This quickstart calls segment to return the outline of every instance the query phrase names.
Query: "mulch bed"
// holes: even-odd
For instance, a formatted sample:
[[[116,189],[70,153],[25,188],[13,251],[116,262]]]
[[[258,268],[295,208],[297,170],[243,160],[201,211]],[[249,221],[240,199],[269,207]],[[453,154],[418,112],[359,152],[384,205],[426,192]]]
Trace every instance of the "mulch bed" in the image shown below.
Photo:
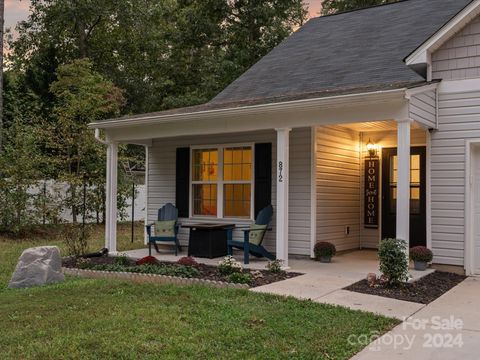
[[[303,275],[302,273],[288,272],[283,271],[278,273],[273,273],[266,270],[242,269],[244,273],[250,273],[252,276],[252,280],[249,286],[252,287],[256,287],[284,280],[298,276]],[[216,266],[201,264],[200,263],[194,267],[200,272],[199,276],[193,277],[200,279],[218,281],[228,282],[227,277],[220,274],[219,273]],[[90,258],[89,262],[96,265],[105,264],[110,264],[114,263],[114,257],[99,257],[95,258]],[[76,268],[76,260],[72,258],[63,258],[62,266],[69,268]],[[174,262],[157,261],[159,265],[174,265]],[[130,260],[131,266],[135,265],[135,260]]]
[[[370,287],[365,279],[344,288],[346,290],[367,294],[424,304],[428,304],[436,299],[457,285],[464,280],[466,276],[445,272],[436,271],[426,276],[415,282],[397,287],[388,287],[382,286]]]

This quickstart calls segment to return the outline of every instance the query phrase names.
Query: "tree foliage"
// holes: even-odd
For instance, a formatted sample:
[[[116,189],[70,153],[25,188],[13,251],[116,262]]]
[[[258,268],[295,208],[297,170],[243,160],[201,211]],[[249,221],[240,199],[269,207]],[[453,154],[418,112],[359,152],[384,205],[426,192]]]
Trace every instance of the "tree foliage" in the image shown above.
[[[88,211],[101,212],[104,203],[105,169],[105,149],[95,141],[91,130],[86,127],[89,122],[125,114],[156,111],[206,102],[278,44],[306,19],[306,12],[302,0],[72,0],[30,0],[30,16],[16,27],[18,36],[9,38],[8,70],[5,75],[3,94],[5,98],[4,124],[5,132],[5,153],[0,155],[0,178],[2,189],[6,189],[0,197],[0,217],[10,224],[21,217],[27,222],[32,206],[43,210],[43,219],[53,201],[46,195],[30,197],[28,187],[50,180],[69,183],[69,191],[62,204],[71,209],[75,219],[80,214],[84,185],[90,190],[87,195]],[[130,191],[130,181],[119,171],[119,211],[126,205],[126,193]],[[140,150],[130,147],[121,147],[120,160],[134,158],[141,162]],[[11,216],[3,216],[8,207]]]
[[[336,13],[354,10],[368,7],[372,6],[385,4],[390,3],[396,2],[399,0],[324,0],[322,3],[322,15],[328,15]]]
[[[32,0],[30,17],[18,26],[19,37],[10,44],[14,54],[10,59],[16,69],[22,69],[28,74],[27,81],[30,88],[48,104],[51,99],[49,84],[55,80],[55,70],[58,65],[68,63],[76,59],[88,57],[92,62],[94,69],[123,89],[127,100],[124,113],[137,113],[154,111],[206,102],[292,32],[293,28],[303,23],[306,13],[302,0],[141,0],[125,0],[121,2],[113,0]]]

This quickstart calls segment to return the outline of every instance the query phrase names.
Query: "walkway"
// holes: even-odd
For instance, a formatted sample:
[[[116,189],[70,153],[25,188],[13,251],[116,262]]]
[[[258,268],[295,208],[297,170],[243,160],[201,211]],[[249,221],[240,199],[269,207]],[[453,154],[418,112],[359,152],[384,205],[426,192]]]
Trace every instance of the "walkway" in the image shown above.
[[[461,360],[476,360],[480,358],[480,278],[469,278],[433,302],[414,314],[406,321],[368,346],[352,359],[359,360],[384,360],[387,356],[389,360],[402,359]],[[448,328],[439,327],[439,323]]]

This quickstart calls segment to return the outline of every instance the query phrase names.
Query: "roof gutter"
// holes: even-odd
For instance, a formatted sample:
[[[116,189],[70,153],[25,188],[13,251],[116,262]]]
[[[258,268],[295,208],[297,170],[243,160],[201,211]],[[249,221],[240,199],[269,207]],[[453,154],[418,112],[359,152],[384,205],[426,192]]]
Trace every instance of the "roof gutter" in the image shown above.
[[[378,91],[354,94],[339,95],[335,96],[318,98],[297,100],[275,103],[255,105],[241,107],[207,110],[188,113],[183,113],[160,115],[162,114],[139,116],[141,117],[122,118],[90,123],[89,128],[99,129],[118,128],[123,127],[176,122],[193,120],[205,118],[218,118],[228,116],[245,115],[286,110],[305,109],[319,107],[327,108],[344,105],[351,105],[355,103],[366,104],[368,101],[373,102],[384,101],[396,99],[404,99],[405,93],[408,89],[404,87],[398,89]]]

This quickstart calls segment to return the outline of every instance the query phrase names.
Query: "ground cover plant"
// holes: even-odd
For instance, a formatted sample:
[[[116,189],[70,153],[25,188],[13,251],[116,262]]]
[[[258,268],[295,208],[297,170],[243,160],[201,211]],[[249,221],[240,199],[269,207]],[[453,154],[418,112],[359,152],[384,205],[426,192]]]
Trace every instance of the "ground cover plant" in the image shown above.
[[[219,266],[215,266],[198,263],[194,258],[186,257],[179,259],[176,263],[156,260],[146,262],[147,257],[136,261],[121,255],[116,257],[99,257],[87,259],[76,259],[71,257],[64,259],[64,266],[72,268],[88,269],[92,270],[122,272],[141,273],[174,276],[186,278],[197,278],[206,280],[219,281],[233,283],[247,284],[252,287],[260,286],[294,277],[302,275],[301,273],[291,272],[287,272],[274,268],[274,272],[270,269],[260,270],[243,269],[240,263],[233,258],[227,257],[220,261]]]

